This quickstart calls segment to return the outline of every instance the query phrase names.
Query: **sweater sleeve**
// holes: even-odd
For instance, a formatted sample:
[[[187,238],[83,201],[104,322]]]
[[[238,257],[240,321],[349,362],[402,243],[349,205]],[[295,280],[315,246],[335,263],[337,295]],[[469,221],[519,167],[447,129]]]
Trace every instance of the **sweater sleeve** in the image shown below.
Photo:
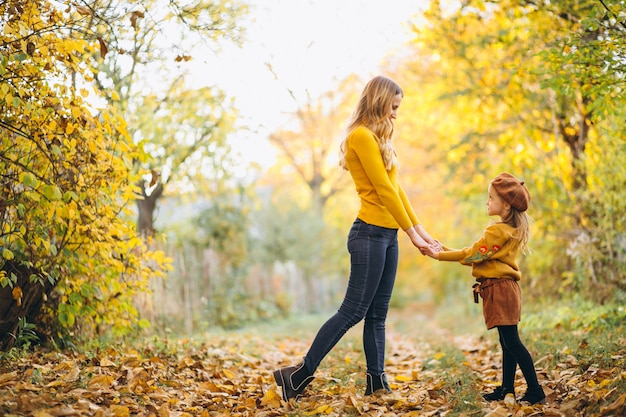
[[[466,265],[471,265],[481,263],[487,260],[499,258],[500,250],[510,237],[506,232],[496,225],[490,225],[485,231],[482,237],[470,246],[459,250],[444,250],[439,253],[439,261],[456,261]]]
[[[372,135],[358,134],[353,137],[353,141],[354,150],[363,167],[365,173],[379,197],[382,203],[403,230],[405,230],[413,226],[412,220],[404,205],[408,204],[408,200],[402,201],[400,194],[394,187],[385,168],[378,144]]]

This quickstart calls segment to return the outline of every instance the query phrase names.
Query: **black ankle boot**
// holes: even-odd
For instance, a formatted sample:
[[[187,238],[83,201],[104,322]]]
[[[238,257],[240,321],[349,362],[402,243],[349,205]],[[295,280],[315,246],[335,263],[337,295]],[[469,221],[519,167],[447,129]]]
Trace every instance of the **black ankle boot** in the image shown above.
[[[540,385],[533,388],[528,388],[526,392],[519,402],[527,402],[532,405],[537,404],[544,404],[546,401],[546,397],[544,392]]]
[[[508,393],[515,395],[514,393],[514,389],[502,387],[503,386],[498,386],[500,387],[495,388],[493,392],[487,394],[483,394],[483,398],[487,401],[497,401],[504,400],[504,399]]]
[[[391,393],[391,389],[388,383],[387,378],[384,372],[380,375],[375,376],[369,373],[366,374],[367,382],[366,390],[364,395],[370,395],[379,390],[385,390]]]
[[[289,401],[290,398],[295,398],[303,392],[306,387],[314,378],[305,366],[304,361],[302,363],[296,366],[287,367],[274,371],[273,375],[277,385],[282,388],[282,396],[285,401]]]

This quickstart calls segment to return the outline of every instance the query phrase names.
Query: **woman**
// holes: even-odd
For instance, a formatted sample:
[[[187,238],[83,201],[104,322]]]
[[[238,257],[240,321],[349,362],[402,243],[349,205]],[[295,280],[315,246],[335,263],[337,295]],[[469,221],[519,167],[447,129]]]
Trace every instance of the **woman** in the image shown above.
[[[285,401],[298,396],[314,378],[314,373],[322,360],[350,328],[364,319],[363,342],[367,365],[367,385],[365,394],[369,395],[380,389],[390,390],[384,370],[385,344],[385,322],[396,275],[398,260],[397,228],[406,232],[414,246],[424,252],[429,245],[438,245],[419,223],[418,219],[405,193],[398,183],[398,170],[392,140],[395,119],[403,97],[403,92],[395,82],[379,75],[368,82],[361,95],[348,127],[348,133],[340,148],[340,165],[350,173],[360,199],[360,209],[348,236],[348,248],[351,258],[351,269],[348,286],[343,302],[338,311],[321,327],[301,364],[274,370],[275,381],[282,389],[282,396]]]

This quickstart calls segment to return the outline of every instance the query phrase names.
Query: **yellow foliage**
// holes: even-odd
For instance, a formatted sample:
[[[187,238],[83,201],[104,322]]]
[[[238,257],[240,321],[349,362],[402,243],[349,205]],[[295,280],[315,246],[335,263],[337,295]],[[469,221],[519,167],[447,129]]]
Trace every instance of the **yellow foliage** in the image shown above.
[[[12,10],[10,2],[0,5],[0,11],[6,19],[0,43],[11,48],[0,62],[0,111],[2,115],[0,171],[5,174],[0,184],[1,194],[9,199],[0,221],[2,256],[1,260],[15,260],[33,267],[54,283],[62,304],[45,306],[49,324],[58,321],[62,333],[76,331],[74,324],[80,323],[79,337],[89,337],[108,328],[120,335],[131,330],[138,317],[132,303],[133,294],[149,291],[148,282],[151,277],[162,275],[168,262],[163,253],[151,250],[136,235],[133,225],[124,218],[129,201],[134,197],[134,178],[127,160],[144,157],[127,134],[125,121],[113,112],[105,109],[96,112],[84,99],[90,95],[85,88],[75,89],[73,82],[86,79],[89,70],[84,57],[91,49],[86,41],[68,38],[62,30],[42,30],[48,22],[59,18],[62,13],[39,2],[29,2],[19,14]]]

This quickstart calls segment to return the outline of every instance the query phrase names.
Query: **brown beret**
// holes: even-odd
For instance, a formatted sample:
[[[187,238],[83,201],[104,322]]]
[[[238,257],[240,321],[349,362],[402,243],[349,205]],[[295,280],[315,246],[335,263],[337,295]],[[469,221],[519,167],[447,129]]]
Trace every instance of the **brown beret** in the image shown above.
[[[530,194],[523,181],[508,173],[501,173],[492,181],[491,185],[501,197],[504,201],[508,203],[522,213],[527,210],[530,200]]]

